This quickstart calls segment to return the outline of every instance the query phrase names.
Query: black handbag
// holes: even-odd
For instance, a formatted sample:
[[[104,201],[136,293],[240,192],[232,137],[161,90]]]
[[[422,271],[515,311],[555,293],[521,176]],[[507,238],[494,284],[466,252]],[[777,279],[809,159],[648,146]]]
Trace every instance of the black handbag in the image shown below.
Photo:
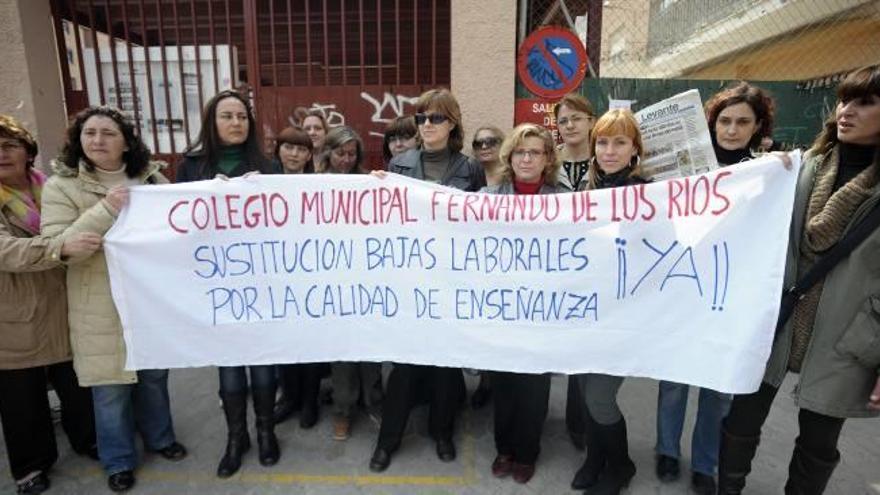
[[[779,314],[775,331],[777,337],[781,334],[784,326],[791,316],[798,301],[802,299],[807,291],[826,276],[837,263],[846,257],[880,225],[880,209],[877,202],[872,207],[866,217],[851,229],[821,258],[793,285],[784,290],[782,295]]]

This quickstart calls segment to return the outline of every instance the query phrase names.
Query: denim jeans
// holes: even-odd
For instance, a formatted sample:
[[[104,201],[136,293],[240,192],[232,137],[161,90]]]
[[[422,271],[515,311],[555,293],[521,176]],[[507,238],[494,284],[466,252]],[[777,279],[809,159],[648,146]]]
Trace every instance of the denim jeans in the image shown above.
[[[732,396],[709,389],[700,388],[696,421],[693,434],[691,459],[692,471],[708,475],[714,476],[718,462],[721,426],[722,421],[729,411]],[[688,399],[689,385],[662,381],[659,384],[657,419],[657,441],[655,449],[657,453],[677,459],[681,457],[680,442]]]
[[[219,375],[220,393],[245,393],[248,389],[248,382],[246,368],[250,370],[251,389],[255,389],[276,388],[276,370],[274,365],[258,365],[254,366],[218,367]]]
[[[135,430],[140,431],[146,449],[157,450],[167,447],[175,441],[167,386],[168,370],[141,370],[137,372],[138,380],[137,384],[105,385],[92,387],[98,448],[101,462],[108,475],[135,469],[138,461],[135,437]]]

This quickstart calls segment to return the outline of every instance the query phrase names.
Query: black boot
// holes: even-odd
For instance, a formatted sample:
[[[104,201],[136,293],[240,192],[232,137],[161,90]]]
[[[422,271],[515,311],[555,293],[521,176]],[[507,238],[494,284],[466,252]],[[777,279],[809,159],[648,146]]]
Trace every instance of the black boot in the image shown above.
[[[243,393],[221,393],[224,413],[226,418],[228,433],[228,438],[225,453],[217,468],[217,476],[221,478],[228,478],[237,472],[240,468],[242,455],[251,447],[247,429],[246,417],[247,395]]]
[[[595,430],[600,442],[606,453],[606,467],[601,473],[596,484],[584,492],[589,495],[616,495],[620,493],[621,489],[627,487],[636,472],[636,468],[628,454],[628,440],[625,420],[622,418],[616,423],[608,425],[595,424]]]
[[[821,495],[824,491],[828,481],[840,460],[839,452],[835,451],[833,459],[828,460],[822,459],[807,451],[797,440],[789,467],[789,477],[785,486],[785,495]]]
[[[278,365],[279,384],[280,394],[276,399],[274,410],[274,420],[275,424],[279,424],[285,421],[297,411],[301,408],[301,395],[300,390],[302,367],[308,365],[290,364]]]
[[[606,453],[602,444],[599,440],[597,429],[598,425],[587,410],[584,424],[587,456],[583,464],[576,474],[571,484],[572,490],[583,490],[595,485],[601,472],[604,470],[606,463]]]
[[[729,433],[725,426],[722,426],[721,444],[719,454],[718,477],[718,495],[736,495],[742,492],[746,483],[746,478],[751,470],[751,463],[757,450],[760,440],[760,436],[737,436]]]
[[[280,456],[280,452],[277,438],[274,432],[274,423],[273,412],[275,393],[275,387],[269,388],[256,388],[252,390],[256,421],[257,437],[259,452],[259,461],[262,466],[270,466],[277,463]]]
[[[299,424],[301,428],[308,429],[312,427],[317,423],[319,415],[319,400],[320,384],[321,378],[319,365],[310,363],[303,365],[303,375],[301,392],[302,406],[300,414]]]

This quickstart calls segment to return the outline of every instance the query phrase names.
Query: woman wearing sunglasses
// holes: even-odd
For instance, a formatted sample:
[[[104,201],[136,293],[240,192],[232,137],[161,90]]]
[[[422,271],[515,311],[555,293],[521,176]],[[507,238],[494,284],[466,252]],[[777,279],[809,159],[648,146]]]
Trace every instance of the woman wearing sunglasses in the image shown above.
[[[434,366],[406,364],[395,364],[388,381],[378,442],[370,462],[370,469],[378,473],[390,466],[391,456],[400,444],[411,409],[423,395],[428,397],[430,410],[429,430],[436,443],[437,456],[444,462],[452,462],[456,456],[455,446],[452,440],[456,410],[465,392],[464,378],[460,369]],[[408,151],[392,159],[388,171],[414,178],[428,181],[470,192],[478,191],[487,184],[481,165],[459,152],[463,146],[460,108],[454,96],[447,89],[433,89],[422,94],[416,104],[415,121],[418,127],[420,147]]]
[[[504,139],[504,133],[498,128],[494,126],[482,126],[475,132],[472,147],[475,158],[479,161],[483,168],[485,173],[488,185],[492,186],[501,182],[504,168],[499,157],[499,152],[501,144]]]

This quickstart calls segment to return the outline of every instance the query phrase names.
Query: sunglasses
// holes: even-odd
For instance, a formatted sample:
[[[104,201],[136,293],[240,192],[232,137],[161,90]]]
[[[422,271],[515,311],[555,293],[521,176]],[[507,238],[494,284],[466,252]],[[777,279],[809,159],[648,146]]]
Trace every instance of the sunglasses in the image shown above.
[[[421,113],[416,113],[414,117],[416,124],[420,126],[425,124],[429,120],[431,124],[438,125],[448,120],[448,117],[442,114],[436,113],[429,114]]]
[[[472,142],[472,146],[474,149],[491,148],[499,145],[501,141],[500,139],[493,137],[481,139],[476,139]]]

